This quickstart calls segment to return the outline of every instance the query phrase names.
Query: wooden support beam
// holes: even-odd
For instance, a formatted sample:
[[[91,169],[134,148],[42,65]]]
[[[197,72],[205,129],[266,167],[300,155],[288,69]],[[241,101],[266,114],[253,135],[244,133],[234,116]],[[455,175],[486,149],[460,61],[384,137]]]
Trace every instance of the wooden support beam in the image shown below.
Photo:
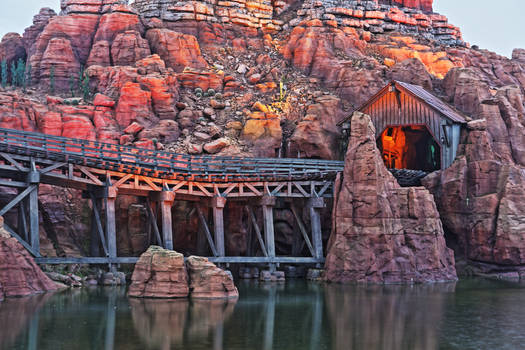
[[[115,203],[116,197],[106,197],[105,200],[105,208],[106,220],[105,224],[108,254],[109,258],[117,258],[116,233],[116,224],[115,207]]]
[[[155,234],[156,242],[159,246],[163,246],[162,238],[161,237],[158,226],[156,216],[153,210],[151,204],[151,202],[148,197],[147,202],[148,215],[150,220],[150,224],[153,228],[154,234]]]
[[[275,197],[267,196],[262,197],[260,202],[262,207],[263,213],[264,230],[265,234],[266,248],[268,254],[268,258],[273,258],[276,256],[275,249],[275,235],[274,231],[273,208],[275,205],[276,201]],[[275,265],[270,263],[270,270],[273,271],[275,270]]]
[[[254,229],[258,240],[262,251],[265,257],[268,257],[268,252],[265,244],[258,224],[256,218],[255,214],[252,207],[248,205],[247,209],[249,214],[250,220]]]
[[[99,250],[100,241],[97,228],[97,225],[94,212],[96,208],[93,208],[91,218],[91,222],[90,243],[90,254],[92,257],[96,257],[100,256],[100,248]]]
[[[5,206],[0,210],[0,216],[2,216],[17,205],[17,204],[32,192],[36,187],[36,185],[30,185],[30,186],[20,193],[12,200]]]
[[[306,244],[312,256],[315,257],[315,251],[311,242],[308,236],[306,229],[296,206],[294,203],[291,203],[291,209],[294,216],[297,222],[299,228],[303,237],[304,241]]]
[[[90,194],[91,198],[93,207],[93,218],[94,220],[92,224],[92,233],[93,231],[93,226],[96,230],[94,238],[92,235],[92,239],[94,239],[95,243],[92,242],[92,248],[96,242],[96,251],[94,256],[98,256],[98,247],[99,249],[98,243],[101,242],[104,252],[105,256],[109,256],[109,251],[107,239],[105,238],[99,211],[99,206],[98,204],[100,200],[96,198],[91,192]],[[98,237],[96,234],[98,231]]]
[[[10,235],[18,240],[22,245],[27,250],[35,257],[40,257],[40,255],[39,251],[36,251],[24,240],[11,228],[5,223],[4,224],[4,228]]]
[[[218,255],[222,257],[225,256],[225,250],[224,227],[224,218],[223,211],[226,204],[226,197],[214,197],[212,201],[213,216],[214,224],[214,233],[215,243]]]
[[[159,203],[160,203],[161,218],[162,224],[162,233],[164,245],[165,249],[174,250],[173,241],[172,211],[171,213],[173,203],[175,198],[175,194],[170,191],[163,190],[162,192],[156,192],[161,195]]]
[[[212,253],[215,257],[219,256],[219,254],[211,235],[211,233],[207,224],[206,220],[200,207],[198,205],[196,206],[200,224],[200,229],[201,227],[205,234],[205,236],[211,249]]]
[[[28,226],[27,219],[26,214],[27,216],[25,201],[23,200],[19,202],[18,211],[18,229],[19,233],[23,238],[23,239],[27,241],[28,239]]]
[[[323,257],[322,231],[321,226],[321,220],[320,209],[325,207],[324,198],[312,198],[308,201],[307,205],[310,215],[310,219],[312,231],[312,236],[314,251],[315,252],[314,257],[318,259],[322,259]]]
[[[34,185],[34,189],[29,195],[29,217],[30,243],[32,248],[35,252],[39,252],[40,248],[39,223],[38,198],[38,185]]]
[[[236,256],[232,257],[208,257],[208,260],[215,263],[229,263],[233,264],[237,263],[242,264],[254,264],[275,263],[300,264],[320,264],[324,262],[324,260],[311,257],[287,257],[281,256],[272,258],[266,257],[257,257]],[[38,257],[34,260],[39,264],[134,264],[138,261],[139,257],[118,257],[114,258],[104,257],[60,257],[50,258]]]

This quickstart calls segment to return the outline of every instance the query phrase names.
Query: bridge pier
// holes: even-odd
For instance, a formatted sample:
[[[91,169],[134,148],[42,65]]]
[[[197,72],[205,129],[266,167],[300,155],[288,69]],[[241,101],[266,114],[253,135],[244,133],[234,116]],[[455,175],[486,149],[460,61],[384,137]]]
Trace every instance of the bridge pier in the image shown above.
[[[226,205],[226,197],[214,197],[212,200],[213,217],[214,225],[214,237],[216,250],[219,257],[225,257],[225,249],[224,226],[224,209]]]
[[[34,252],[40,252],[39,220],[38,203],[38,190],[40,179],[40,173],[37,171],[36,166],[34,161],[31,161],[31,169],[27,176],[27,180],[28,186],[34,186],[33,190],[29,194],[29,216],[30,244]]]
[[[276,257],[275,244],[274,220],[273,213],[273,208],[276,203],[276,198],[271,196],[263,196],[260,201],[262,207],[263,213],[263,219],[265,239],[266,248],[268,256],[271,259]],[[275,271],[276,267],[276,263],[270,263],[269,266],[271,272]]]
[[[163,246],[165,249],[174,250],[173,239],[172,209],[173,204],[175,200],[175,193],[174,193],[168,189],[164,188],[159,192],[154,192],[150,194],[150,197],[153,201],[158,202],[160,213],[161,225],[162,233],[161,231]]]
[[[312,233],[312,237],[314,253],[314,258],[319,259],[323,259],[322,229],[321,231],[321,216],[320,209],[325,208],[325,203],[323,198],[310,198],[307,203],[308,208],[310,216],[310,222]]]

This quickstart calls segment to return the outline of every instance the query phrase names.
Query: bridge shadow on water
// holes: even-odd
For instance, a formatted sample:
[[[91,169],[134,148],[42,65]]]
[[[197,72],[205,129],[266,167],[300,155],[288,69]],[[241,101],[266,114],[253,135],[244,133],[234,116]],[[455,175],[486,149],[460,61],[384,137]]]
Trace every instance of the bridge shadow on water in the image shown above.
[[[239,286],[241,298],[237,300],[191,300],[127,299],[125,288],[104,288],[84,289],[20,299],[10,299],[0,303],[0,349],[258,349],[389,349],[393,350],[470,349],[482,349],[484,344],[494,344],[495,348],[512,349],[524,339],[519,335],[525,322],[522,305],[525,298],[520,287],[496,284],[462,282],[455,284],[405,286],[351,286],[312,284],[301,281],[294,281],[283,284],[260,284],[254,281],[240,281]]]

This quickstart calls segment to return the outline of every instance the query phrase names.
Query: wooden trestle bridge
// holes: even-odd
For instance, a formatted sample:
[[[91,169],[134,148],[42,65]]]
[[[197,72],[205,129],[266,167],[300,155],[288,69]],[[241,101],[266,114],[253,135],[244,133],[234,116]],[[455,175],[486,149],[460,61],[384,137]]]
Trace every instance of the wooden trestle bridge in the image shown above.
[[[343,161],[297,159],[277,159],[210,156],[193,156],[93,141],[74,139],[0,128],[0,186],[18,188],[18,194],[0,210],[0,216],[17,208],[18,222],[16,229],[5,224],[6,229],[33,255],[38,263],[51,264],[68,263],[106,264],[135,263],[138,257],[117,257],[115,201],[120,194],[147,197],[148,215],[156,243],[168,249],[173,249],[172,215],[171,210],[174,200],[194,201],[200,225],[213,256],[209,260],[219,263],[267,263],[271,266],[280,263],[299,263],[320,264],[324,261],[320,211],[325,205],[325,199],[333,196],[335,178],[343,169]],[[82,190],[83,196],[92,201],[92,210],[91,257],[68,257],[48,258],[40,256],[38,196],[39,183]],[[262,252],[262,256],[226,256],[223,211],[228,201],[242,201],[246,206],[253,229]],[[276,256],[273,211],[277,198],[285,198],[289,201],[303,240],[312,256]],[[304,203],[308,209],[310,229],[305,226],[296,202]],[[201,208],[204,204],[212,208],[213,224],[208,223]],[[263,229],[259,227],[253,206],[262,206]],[[100,246],[104,252],[95,256]]]

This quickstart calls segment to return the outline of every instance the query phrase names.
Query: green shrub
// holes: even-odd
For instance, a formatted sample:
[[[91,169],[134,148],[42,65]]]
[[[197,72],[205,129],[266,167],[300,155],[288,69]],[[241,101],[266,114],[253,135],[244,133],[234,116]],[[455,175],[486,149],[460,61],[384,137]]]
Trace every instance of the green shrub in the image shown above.
[[[201,88],[197,88],[194,90],[195,94],[196,95],[200,93],[202,96],[203,90]]]
[[[223,99],[223,95],[221,93],[217,93],[216,92],[215,97],[217,100],[221,100]]]
[[[197,98],[202,98],[203,96],[204,95],[200,92],[199,92],[195,94]]]
[[[208,95],[212,97],[216,94],[215,90],[210,88],[210,89],[207,90]]]

